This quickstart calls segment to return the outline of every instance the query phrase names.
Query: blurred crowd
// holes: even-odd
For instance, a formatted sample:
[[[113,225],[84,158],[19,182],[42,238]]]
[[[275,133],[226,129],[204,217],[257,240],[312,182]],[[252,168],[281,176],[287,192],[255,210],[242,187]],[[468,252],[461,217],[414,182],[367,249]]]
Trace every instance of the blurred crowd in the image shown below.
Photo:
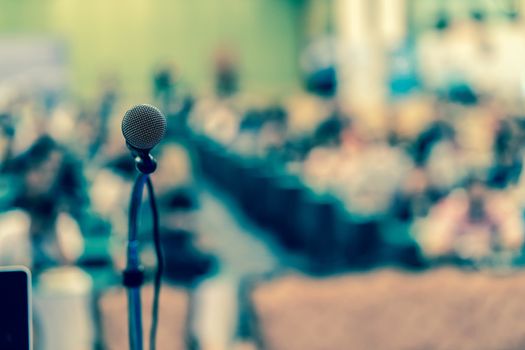
[[[396,47],[369,27],[355,43],[341,43],[335,18],[323,33],[303,35],[308,44],[297,52],[298,85],[285,96],[249,92],[244,89],[242,53],[224,45],[215,50],[212,63],[213,81],[197,95],[185,81],[185,72],[169,61],[151,68],[150,96],[144,101],[131,101],[117,75],[107,74],[100,79],[96,96],[82,101],[61,86],[62,59],[54,69],[35,73],[50,84],[45,89],[28,78],[0,81],[0,265],[28,265],[35,277],[35,343],[61,338],[62,324],[68,323],[64,310],[72,311],[70,297],[80,297],[87,321],[95,324],[108,349],[122,349],[126,341],[124,294],[117,275],[125,266],[129,197],[137,171],[121,132],[122,115],[132,106],[145,101],[158,107],[167,116],[167,135],[153,151],[159,166],[152,176],[160,213],[160,230],[165,263],[163,299],[159,344],[191,348],[185,336],[208,328],[222,338],[237,337],[238,328],[261,327],[257,335],[276,348],[342,348],[329,339],[366,348],[383,348],[383,340],[401,349],[428,346],[435,332],[445,342],[463,344],[477,317],[462,319],[457,313],[473,315],[488,321],[498,308],[502,326],[511,325],[519,298],[512,285],[449,269],[433,268],[446,264],[463,267],[509,269],[525,266],[525,112],[525,21],[517,11],[503,11],[495,15],[474,7],[463,17],[437,11],[434,24],[418,28],[418,18],[400,19],[406,31]],[[140,219],[141,262],[145,265],[147,281],[143,290],[148,310],[153,293],[150,285],[156,263],[149,210],[143,210]],[[387,266],[408,268],[433,267],[425,274],[384,273],[337,276],[324,281],[310,276],[275,276],[295,267],[312,275]],[[480,338],[471,337],[465,348],[480,348],[470,343],[492,335],[483,328],[475,328]],[[439,326],[417,333],[412,326],[429,320]],[[69,349],[75,345],[49,346],[40,348]],[[254,220],[245,221],[235,204]],[[506,334],[504,329],[491,326],[494,334]],[[459,319],[457,331],[446,322]],[[253,240],[241,241],[238,236],[251,234]],[[109,279],[99,278],[99,271],[109,272]],[[348,332],[363,326],[371,332]],[[327,337],[315,337],[325,326]],[[361,322],[371,316],[377,317],[377,322]],[[7,69],[18,64],[15,54]],[[402,332],[391,326],[399,319]],[[258,275],[272,269],[269,279]],[[39,327],[50,334],[39,338]],[[454,305],[467,300],[465,310]],[[207,236],[199,233],[205,227],[212,232]],[[78,339],[72,329],[69,342]],[[522,340],[510,332],[516,345]],[[98,304],[93,313],[92,296]]]
[[[403,267],[449,265],[480,268],[512,268],[524,265],[525,213],[525,133],[524,94],[525,28],[517,13],[507,13],[494,23],[481,11],[473,10],[467,18],[459,19],[440,14],[433,25],[394,53],[384,51],[383,96],[358,104],[342,86],[350,85],[338,56],[339,45],[333,37],[312,42],[303,52],[301,66],[302,87],[290,95],[270,98],[246,93],[242,88],[241,59],[231,47],[216,50],[213,63],[214,79],[207,93],[193,94],[174,64],[164,63],[152,69],[150,102],[166,114],[168,125],[166,138],[153,152],[159,163],[153,178],[158,201],[166,283],[192,289],[206,278],[211,284],[191,296],[177,288],[165,288],[165,324],[177,325],[177,334],[162,327],[158,337],[165,346],[175,338],[184,347],[182,335],[195,326],[188,319],[212,313],[210,328],[222,330],[214,324],[215,314],[225,311],[234,320],[227,334],[234,334],[238,315],[259,311],[260,327],[273,328],[272,316],[284,320],[277,334],[259,334],[277,343],[290,334],[298,318],[313,320],[324,313],[304,305],[287,314],[302,287],[305,303],[327,311],[323,303],[348,298],[349,291],[379,299],[392,288],[411,296],[410,278],[386,275],[386,285],[358,276],[354,285],[333,281],[318,290],[301,279],[274,283],[236,303],[225,303],[221,283],[231,283],[231,298],[237,300],[240,286],[249,273],[240,268],[234,283],[230,271],[219,270],[226,259],[219,250],[241,250],[245,247],[228,242],[209,252],[199,226],[202,192],[210,189],[198,142],[218,144],[240,163],[254,161],[274,170],[274,183],[291,178],[302,186],[287,188],[251,207],[260,210],[264,205],[295,213],[272,218],[288,222],[265,226],[262,218],[252,217],[264,229],[282,230],[290,241],[300,241],[305,256],[329,267],[324,271],[391,264],[382,249],[357,251],[368,244],[350,244],[363,238],[357,235],[382,237],[369,245],[387,246],[391,241],[410,242],[395,249],[417,246],[417,261]],[[43,288],[66,286],[68,273],[55,277],[53,267],[80,266],[83,271],[110,270],[110,282],[94,282],[100,308],[99,337],[106,331],[108,348],[120,349],[126,341],[124,293],[107,288],[119,284],[118,273],[125,265],[129,197],[136,171],[119,126],[125,111],[138,101],[129,102],[116,76],[106,75],[100,82],[97,96],[90,101],[78,101],[63,91],[31,91],[3,85],[0,94],[0,265],[28,265]],[[141,215],[141,257],[150,280],[156,262],[150,229],[151,217],[146,209]],[[280,262],[271,268],[305,267],[306,272],[316,273],[315,264],[295,264],[298,250],[269,247]],[[359,305],[340,301],[327,314],[328,323],[362,311]],[[425,297],[450,275],[437,272],[435,284],[414,283]],[[232,166],[230,186],[243,187],[243,168]],[[38,311],[44,328],[57,322],[45,320],[45,296],[40,295]],[[349,254],[365,255],[376,264],[351,264]],[[248,201],[259,201],[266,187],[247,190]],[[344,220],[330,212],[332,202],[345,211]],[[454,275],[450,290],[462,285],[463,277]],[[334,337],[348,343],[346,327]],[[265,244],[268,237],[256,231],[255,240]],[[227,282],[219,279],[219,286],[213,284],[212,274],[221,275]],[[225,200],[224,206],[236,217],[236,210]],[[390,316],[410,308],[411,300]],[[148,285],[144,290],[150,305],[151,290]],[[252,246],[240,258],[249,260]],[[471,299],[482,294],[466,290]],[[500,290],[501,299],[506,298],[506,286]],[[434,313],[438,307],[431,302],[429,312]],[[304,193],[318,195],[311,202]],[[298,208],[287,208],[287,199]],[[290,318],[280,317],[283,309]]]
[[[206,135],[246,158],[266,159],[298,178],[315,192],[334,194],[352,216],[379,219],[382,232],[414,238],[428,258],[452,257],[469,261],[496,261],[511,265],[519,260],[524,238],[525,179],[522,172],[525,140],[525,118],[519,114],[521,99],[518,74],[507,76],[518,80],[515,84],[503,83],[513,93],[490,89],[471,71],[475,68],[468,62],[477,62],[479,72],[493,66],[493,62],[457,54],[466,62],[451,59],[450,47],[501,59],[496,43],[508,47],[494,35],[488,36],[483,13],[473,12],[471,20],[453,24],[446,16],[439,17],[435,26],[421,37],[416,83],[401,96],[385,100],[382,108],[352,109],[338,91],[337,66],[334,62],[312,67],[304,74],[305,91],[290,98],[270,101],[240,93],[237,56],[227,50],[219,50],[215,57],[215,83],[213,93],[196,99],[184,87],[176,71],[169,65],[159,66],[152,77],[153,99],[168,116],[168,138],[159,151],[159,169],[154,176],[162,211],[161,218],[167,244],[182,245],[198,264],[179,270],[182,279],[207,272],[212,259],[193,250],[191,212],[198,207],[190,141],[191,132]],[[119,95],[118,79],[108,77],[102,81],[98,99],[91,105],[75,103],[57,94],[12,94],[2,102],[1,169],[0,185],[2,206],[0,243],[1,263],[25,263],[36,269],[77,262],[96,263],[105,256],[86,256],[83,236],[111,237],[113,262],[121,267],[126,227],[127,201],[134,173],[133,164],[120,134],[119,125],[124,103]],[[512,14],[500,28],[517,31],[520,21]],[[464,37],[454,31],[464,33],[468,46],[457,41]]]
[[[134,163],[120,131],[120,124],[127,105],[121,98],[117,78],[106,77],[101,81],[100,94],[96,100],[86,104],[76,102],[62,93],[39,92],[27,94],[15,90],[2,101],[1,115],[1,164],[0,265],[21,264],[30,266],[35,274],[50,268],[66,265],[79,265],[87,267],[114,267],[116,271],[123,269],[127,234],[127,215],[132,183],[136,174]],[[162,239],[165,247],[178,251],[176,255],[166,255],[167,275],[173,283],[188,285],[211,269],[213,258],[197,248],[193,214],[198,207],[198,195],[194,181],[192,161],[181,141],[182,137],[175,137],[177,123],[170,123],[171,129],[162,145],[155,150],[160,164],[154,177],[161,216]],[[173,99],[171,82],[166,80],[162,69],[153,78],[154,100],[168,111],[170,120],[183,119],[190,101]],[[147,268],[153,268],[155,264],[149,227],[150,217],[145,211],[141,231],[141,239],[144,243],[143,253]]]
[[[178,251],[167,255],[168,275],[175,283],[189,283],[212,269],[213,257],[197,248],[193,214],[199,205],[192,149],[192,134],[206,135],[246,159],[265,159],[270,164],[298,178],[313,192],[333,195],[353,217],[376,219],[384,235],[406,237],[415,240],[427,259],[510,265],[519,264],[524,239],[525,177],[522,171],[525,147],[525,118],[520,112],[522,105],[522,74],[517,69],[525,54],[525,41],[517,39],[522,30],[521,18],[513,13],[500,20],[499,26],[488,25],[484,12],[473,11],[470,18],[460,21],[440,15],[435,24],[410,47],[417,58],[409,80],[406,75],[390,76],[390,90],[382,105],[354,108],[339,90],[338,62],[329,55],[316,59],[318,43],[305,51],[304,90],[291,97],[270,100],[245,94],[240,87],[239,59],[231,49],[217,50],[214,61],[215,79],[212,91],[197,98],[189,92],[179,74],[171,64],[160,65],[152,74],[152,99],[168,117],[168,135],[157,151],[159,169],[154,175],[161,211],[161,224],[166,251]],[[0,264],[28,264],[35,271],[65,264],[104,265],[123,266],[128,198],[135,169],[120,132],[120,123],[126,104],[115,77],[107,76],[101,81],[98,98],[90,103],[80,103],[57,92],[24,93],[19,90],[3,95],[0,108]],[[97,239],[110,242],[100,250],[86,249],[86,244]],[[152,261],[151,247],[145,244],[146,261]],[[400,62],[388,62],[394,67]]]
[[[298,178],[316,192],[334,195],[353,216],[377,219],[384,235],[407,237],[416,240],[424,255],[430,260],[508,266],[519,264],[524,238],[524,178],[522,170],[524,153],[525,119],[520,112],[523,106],[521,56],[525,43],[519,36],[523,31],[521,21],[516,13],[507,14],[498,25],[489,24],[484,13],[474,10],[467,19],[454,21],[443,14],[439,16],[434,27],[422,34],[412,53],[416,57],[414,75],[400,94],[399,85],[393,84],[389,95],[380,106],[353,108],[338,90],[337,62],[320,65],[304,74],[305,92],[291,98],[269,101],[238,94],[228,94],[200,99],[191,113],[189,123],[195,132],[205,134],[245,158],[264,159]],[[399,80],[408,78],[400,74]]]

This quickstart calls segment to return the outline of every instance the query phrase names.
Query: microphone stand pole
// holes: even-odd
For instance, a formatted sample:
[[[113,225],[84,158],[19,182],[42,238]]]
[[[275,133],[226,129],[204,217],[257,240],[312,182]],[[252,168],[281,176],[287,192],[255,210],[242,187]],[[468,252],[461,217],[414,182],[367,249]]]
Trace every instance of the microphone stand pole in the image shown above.
[[[149,178],[149,174],[155,171],[156,164],[153,158],[149,157],[145,160],[136,155],[135,160],[137,168],[140,172],[135,181],[131,196],[129,218],[129,231],[127,249],[127,261],[125,270],[123,272],[123,284],[127,290],[129,323],[128,324],[130,350],[143,350],[143,338],[142,315],[140,289],[144,280],[144,274],[143,269],[140,263],[138,233],[138,220],[144,187]]]

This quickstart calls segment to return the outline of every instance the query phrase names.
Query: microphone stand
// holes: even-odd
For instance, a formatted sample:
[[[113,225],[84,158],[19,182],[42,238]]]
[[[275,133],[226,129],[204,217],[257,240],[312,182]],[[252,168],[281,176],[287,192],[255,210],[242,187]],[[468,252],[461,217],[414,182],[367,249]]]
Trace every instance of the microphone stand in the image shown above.
[[[143,339],[142,316],[140,289],[144,281],[144,272],[140,263],[138,233],[138,218],[142,201],[144,187],[149,181],[149,175],[155,171],[156,167],[155,160],[148,153],[146,158],[134,153],[137,170],[140,172],[135,181],[132,191],[130,204],[127,252],[127,261],[125,270],[123,272],[123,284],[127,291],[129,321],[128,326],[130,350],[143,350]],[[148,186],[148,190],[153,189]]]

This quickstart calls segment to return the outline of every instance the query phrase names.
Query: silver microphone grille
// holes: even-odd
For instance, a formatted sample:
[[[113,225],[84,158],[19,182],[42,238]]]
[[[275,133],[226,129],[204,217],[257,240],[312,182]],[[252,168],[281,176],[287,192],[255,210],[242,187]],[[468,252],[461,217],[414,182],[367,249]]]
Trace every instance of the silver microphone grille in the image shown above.
[[[141,104],[133,107],[125,113],[122,123],[122,132],[124,137],[128,144],[137,149],[144,150],[149,150],[158,144],[162,139],[166,131],[167,124],[166,119],[162,113],[155,107],[147,104]]]

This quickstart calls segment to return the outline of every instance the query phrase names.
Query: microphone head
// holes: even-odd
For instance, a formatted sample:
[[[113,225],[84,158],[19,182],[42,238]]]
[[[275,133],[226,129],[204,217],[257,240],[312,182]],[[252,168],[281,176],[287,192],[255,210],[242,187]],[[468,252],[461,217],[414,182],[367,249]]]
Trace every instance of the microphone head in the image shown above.
[[[147,104],[141,104],[133,107],[125,113],[122,123],[122,133],[127,143],[132,147],[139,150],[150,150],[162,140],[166,131],[167,123],[166,119],[162,113],[155,107]]]

